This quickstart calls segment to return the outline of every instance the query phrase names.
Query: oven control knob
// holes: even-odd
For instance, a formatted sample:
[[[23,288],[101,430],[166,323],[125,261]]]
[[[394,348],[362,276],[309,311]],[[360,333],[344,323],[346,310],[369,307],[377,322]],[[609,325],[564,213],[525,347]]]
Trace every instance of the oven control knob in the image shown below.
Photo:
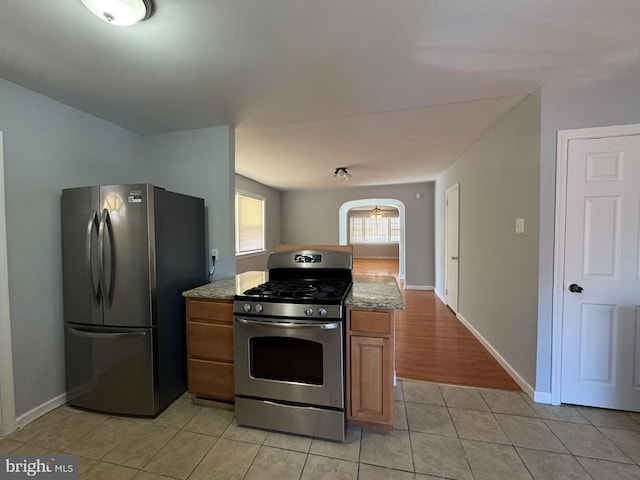
[[[314,309],[311,307],[307,307],[304,311],[304,313],[308,316],[312,316],[314,313]]]
[[[256,303],[255,308],[256,313],[261,313],[263,310],[263,306],[261,304],[257,304]]]
[[[244,304],[243,308],[246,313],[250,312],[252,308],[250,304],[249,303],[245,303],[247,304]]]
[[[320,308],[318,313],[321,317],[325,317],[327,314],[328,313],[326,309],[324,308]]]

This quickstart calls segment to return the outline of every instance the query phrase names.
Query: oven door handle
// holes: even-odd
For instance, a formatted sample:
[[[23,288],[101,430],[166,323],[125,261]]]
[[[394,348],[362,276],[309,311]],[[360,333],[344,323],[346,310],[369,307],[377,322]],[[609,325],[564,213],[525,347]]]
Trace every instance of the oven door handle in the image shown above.
[[[323,323],[319,322],[309,323],[277,322],[257,321],[249,320],[242,318],[236,318],[236,321],[244,325],[251,326],[259,326],[263,327],[267,326],[272,327],[272,326],[282,328],[304,328],[328,330],[338,328],[339,324],[334,322],[332,323]]]

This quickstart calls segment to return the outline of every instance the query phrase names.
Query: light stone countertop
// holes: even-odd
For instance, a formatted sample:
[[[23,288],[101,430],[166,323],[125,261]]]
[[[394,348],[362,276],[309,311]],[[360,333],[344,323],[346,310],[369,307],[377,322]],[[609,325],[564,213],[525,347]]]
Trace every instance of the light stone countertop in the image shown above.
[[[234,295],[241,294],[245,291],[251,288],[261,284],[268,280],[268,272],[264,271],[249,271],[232,277],[224,278],[184,292],[181,294],[185,297],[190,298],[200,298],[216,300],[228,300],[233,301]]]
[[[391,276],[353,275],[353,286],[345,301],[345,306],[365,308],[398,309],[404,309],[405,307],[396,279]],[[268,271],[250,271],[223,279],[183,292],[183,296],[189,298],[199,298],[217,300],[227,300],[232,301],[235,294],[241,294],[248,289],[263,283],[268,280]]]
[[[389,309],[404,309],[405,307],[399,287],[395,277],[391,276],[359,275],[354,275],[353,280],[353,286],[346,299],[345,304],[352,307]]]

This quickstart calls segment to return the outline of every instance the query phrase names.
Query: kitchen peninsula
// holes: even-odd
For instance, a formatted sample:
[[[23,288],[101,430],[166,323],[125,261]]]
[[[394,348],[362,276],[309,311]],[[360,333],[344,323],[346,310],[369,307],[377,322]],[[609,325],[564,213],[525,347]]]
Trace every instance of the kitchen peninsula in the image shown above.
[[[346,338],[347,416],[350,423],[389,430],[393,429],[394,325],[394,311],[405,307],[395,278],[390,276],[354,275],[352,287],[345,301],[347,312]],[[210,283],[182,293],[187,300],[188,383],[190,392],[198,397],[229,402],[234,400],[233,320],[233,297],[268,280],[268,272],[252,271]]]

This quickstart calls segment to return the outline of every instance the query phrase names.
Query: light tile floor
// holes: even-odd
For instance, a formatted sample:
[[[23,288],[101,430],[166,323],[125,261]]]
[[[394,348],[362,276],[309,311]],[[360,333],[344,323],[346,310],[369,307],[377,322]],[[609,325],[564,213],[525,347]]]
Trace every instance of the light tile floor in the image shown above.
[[[154,420],[131,419],[83,412],[66,407],[60,407],[0,441],[0,453],[69,453],[79,455],[80,479],[128,480],[188,479],[192,480],[227,479],[311,480],[316,479],[418,480],[441,478],[461,480],[575,479],[610,480],[640,479],[640,414],[570,406],[555,407],[533,403],[526,394],[404,381],[395,388],[395,430],[391,433],[349,427],[345,444],[240,427],[235,423],[233,411],[195,405],[187,393]]]

